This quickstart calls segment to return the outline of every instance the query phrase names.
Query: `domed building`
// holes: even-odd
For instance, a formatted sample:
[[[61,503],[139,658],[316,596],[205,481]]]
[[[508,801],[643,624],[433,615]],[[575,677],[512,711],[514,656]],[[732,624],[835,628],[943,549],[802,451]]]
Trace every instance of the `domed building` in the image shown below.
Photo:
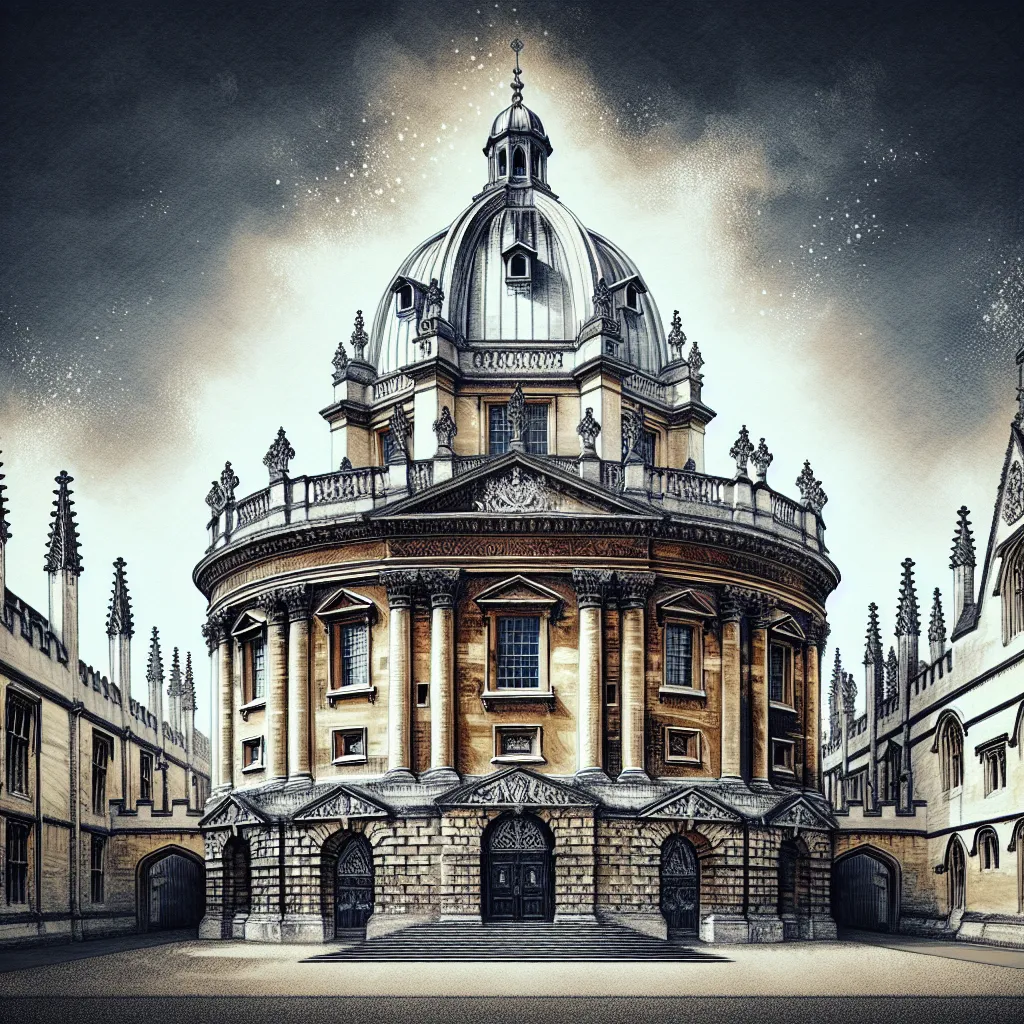
[[[548,185],[553,148],[540,119],[523,101],[517,50],[511,105],[495,118],[484,148],[488,182],[460,215],[407,256],[387,283],[368,332],[362,314],[334,357],[334,397],[322,413],[330,428],[335,469],[312,477],[289,472],[295,454],[282,430],[266,455],[269,485],[242,499],[230,462],[210,492],[210,544],[193,577],[210,604],[207,632],[218,692],[214,792],[202,823],[208,874],[204,936],[323,942],[357,927],[371,936],[430,921],[592,921],[725,943],[835,936],[829,904],[832,810],[819,791],[819,659],[826,638],[825,601],[840,579],[823,543],[823,489],[805,464],[797,502],[767,485],[771,453],[741,429],[729,452],[737,468],[731,479],[705,473],[704,436],[715,414],[703,401],[702,355],[674,315],[667,330],[638,267],[610,241],[581,224]]]

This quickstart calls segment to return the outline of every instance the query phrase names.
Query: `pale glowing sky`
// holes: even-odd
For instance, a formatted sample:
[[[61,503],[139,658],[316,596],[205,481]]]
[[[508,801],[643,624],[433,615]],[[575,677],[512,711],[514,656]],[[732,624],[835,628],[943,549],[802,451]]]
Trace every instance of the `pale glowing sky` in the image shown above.
[[[888,645],[894,619],[901,558],[914,557],[925,629],[933,586],[952,604],[948,551],[958,505],[967,504],[983,547],[1014,401],[1013,353],[1020,327],[1020,218],[1007,220],[1000,196],[1014,194],[1019,157],[979,150],[988,181],[961,151],[952,165],[932,107],[904,103],[906,55],[892,46],[868,57],[813,38],[782,53],[771,36],[764,63],[746,58],[766,30],[752,12],[748,26],[721,26],[710,4],[624,28],[561,5],[391,4],[372,14],[317,10],[324,23],[268,25],[275,46],[256,38],[259,19],[241,7],[216,28],[202,21],[206,50],[189,34],[203,16],[161,7],[152,27],[133,24],[105,43],[101,16],[80,29],[86,41],[75,64],[29,10],[7,27],[51,74],[41,92],[19,62],[7,72],[6,252],[0,351],[0,434],[14,537],[8,547],[8,587],[46,613],[43,556],[53,475],[65,466],[73,475],[86,571],[81,580],[82,659],[107,671],[105,621],[114,557],[125,557],[135,616],[134,693],[143,696],[147,634],[156,623],[166,646],[194,652],[203,731],[209,706],[201,635],[205,600],[193,589],[190,570],[205,550],[208,483],[230,457],[246,494],[266,484],[262,456],[281,424],[298,452],[293,473],[330,470],[328,429],[317,412],[331,401],[330,359],[358,307],[371,313],[397,264],[420,240],[452,220],[486,179],[482,146],[492,117],[507,104],[512,35],[522,35],[526,102],[541,116],[554,146],[548,177],[555,192],[589,227],[611,238],[637,262],[667,322],[675,307],[706,358],[704,400],[718,412],[706,435],[708,472],[730,474],[728,451],[742,422],[775,454],[768,481],[795,498],[795,478],[807,457],[828,493],[826,541],[844,579],[828,606],[833,638],[859,680],[867,602],[878,601]],[[976,124],[986,96],[968,82],[960,118]],[[672,63],[654,45],[688,32],[701,36],[701,50],[680,43]],[[57,129],[66,115],[75,125],[42,140],[34,114],[42,106]],[[25,148],[40,161],[31,181],[17,177]],[[1001,52],[985,45],[997,75]]]

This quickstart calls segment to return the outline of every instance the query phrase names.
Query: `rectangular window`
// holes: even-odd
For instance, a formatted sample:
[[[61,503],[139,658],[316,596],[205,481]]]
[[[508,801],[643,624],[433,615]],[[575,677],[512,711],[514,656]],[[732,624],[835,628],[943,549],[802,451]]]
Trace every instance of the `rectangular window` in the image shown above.
[[[540,618],[536,616],[524,617],[498,617],[497,660],[497,689],[509,689],[539,688],[540,683]]]
[[[385,429],[379,433],[379,448],[381,460],[381,465],[388,465],[395,454],[395,445],[389,429]]]
[[[364,620],[359,622],[337,623],[332,624],[332,684],[335,689],[350,687],[365,688],[369,686],[369,626]]]
[[[27,825],[9,819],[6,824],[6,899],[8,904],[26,904],[28,900],[28,852],[29,830]]]
[[[94,813],[104,815],[108,813],[107,802],[107,773],[111,750],[111,741],[106,737],[94,732],[93,737],[92,775],[92,808]]]
[[[251,638],[243,643],[243,665],[245,689],[244,693],[245,704],[266,699],[266,654],[264,638],[262,634]]]
[[[986,796],[999,789],[1005,787],[1005,745],[999,745],[986,750],[982,753]]]
[[[525,407],[525,421],[523,439],[525,452],[531,454],[548,454],[548,404],[528,403]],[[511,429],[508,421],[506,405],[490,405],[489,410],[488,435],[488,449],[491,455],[508,452],[511,439]]]
[[[666,625],[665,642],[665,685],[690,688],[694,687],[693,665],[694,627],[671,622]]]
[[[366,761],[366,729],[359,729],[335,730],[332,735],[333,739],[333,763],[359,762]]]
[[[429,683],[418,683],[416,686],[416,702],[418,707],[425,707],[429,706]]]
[[[701,735],[700,730],[671,727],[666,727],[665,734],[665,761],[670,762],[700,764],[702,759],[701,748]]]
[[[769,646],[769,701],[789,706],[793,706],[792,679],[792,651],[788,646],[772,642]]]
[[[153,757],[151,753],[142,752],[140,756],[140,800],[152,801],[153,797]]]
[[[496,726],[494,762],[529,762],[536,763],[543,760],[541,752],[541,731],[539,726]]]
[[[8,793],[29,796],[29,761],[31,728],[33,717],[33,705],[11,691],[7,695],[5,720],[6,730],[5,743],[6,785]]]
[[[605,703],[610,706],[615,706],[618,702],[618,688],[616,683],[611,682],[605,684]]]
[[[263,743],[261,737],[243,741],[243,770],[249,769],[255,770],[263,767]]]
[[[790,741],[772,739],[772,766],[775,771],[791,774],[794,770],[794,743]]]
[[[94,835],[91,838],[91,870],[90,875],[91,901],[95,903],[104,903],[104,885],[105,837]]]

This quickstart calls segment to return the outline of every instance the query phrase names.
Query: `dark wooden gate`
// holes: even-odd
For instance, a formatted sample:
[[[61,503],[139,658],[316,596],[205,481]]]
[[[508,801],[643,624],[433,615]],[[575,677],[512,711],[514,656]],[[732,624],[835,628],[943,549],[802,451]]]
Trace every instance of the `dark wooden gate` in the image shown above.
[[[367,840],[361,836],[353,836],[341,851],[337,862],[335,894],[335,928],[337,933],[364,927],[373,910],[374,902],[374,891],[372,851]]]
[[[149,930],[161,930],[191,928],[197,927],[203,915],[205,902],[205,872],[203,867],[193,859],[176,853],[171,853],[152,864],[148,870],[147,891],[147,926]]]
[[[895,893],[891,867],[869,853],[859,853],[844,858],[835,865],[833,873],[833,914],[838,924],[845,927],[877,931],[890,931],[893,927],[892,901]]]
[[[693,847],[683,836],[673,835],[665,841],[661,852],[660,901],[661,911],[666,920],[670,934],[696,935],[698,928],[699,894],[699,873],[697,856]]]
[[[485,886],[484,903],[485,919],[495,921],[543,921],[552,919],[554,902],[552,897],[553,875],[550,844],[541,825],[530,817],[521,815],[500,820],[490,833],[485,854],[484,875]]]

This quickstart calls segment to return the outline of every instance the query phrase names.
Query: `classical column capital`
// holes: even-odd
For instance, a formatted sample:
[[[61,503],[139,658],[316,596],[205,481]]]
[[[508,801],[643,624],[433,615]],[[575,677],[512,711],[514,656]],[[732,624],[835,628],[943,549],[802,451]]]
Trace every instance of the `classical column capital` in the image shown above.
[[[268,622],[279,623],[286,619],[287,611],[282,600],[281,591],[275,590],[258,595],[254,603],[267,614]]]
[[[430,569],[421,571],[419,575],[422,586],[429,596],[432,608],[453,608],[461,579],[461,569]]]
[[[220,611],[209,615],[206,623],[202,625],[201,630],[206,642],[209,653],[213,653],[217,646],[230,640],[230,630],[235,613],[227,609],[223,609]]]
[[[720,617],[724,620],[735,620],[745,616],[753,620],[757,628],[766,628],[770,624],[771,616],[777,604],[777,599],[758,590],[731,585],[726,585],[719,600]]]
[[[649,595],[654,586],[656,578],[655,573],[645,572],[616,572],[620,604],[622,608],[641,608],[645,606]]]
[[[289,620],[300,620],[309,618],[311,606],[311,588],[307,583],[278,589],[277,594],[280,602],[286,610]]]
[[[815,615],[812,616],[810,626],[808,630],[808,639],[812,643],[819,649],[819,653],[823,652],[826,645],[831,628],[826,618]]]
[[[574,569],[572,573],[573,584],[577,594],[578,607],[599,607],[603,605],[612,588],[615,574],[610,570]]]
[[[420,574],[418,570],[400,569],[402,570],[388,570],[380,572],[380,582],[386,589],[389,608],[410,608],[418,583]]]

